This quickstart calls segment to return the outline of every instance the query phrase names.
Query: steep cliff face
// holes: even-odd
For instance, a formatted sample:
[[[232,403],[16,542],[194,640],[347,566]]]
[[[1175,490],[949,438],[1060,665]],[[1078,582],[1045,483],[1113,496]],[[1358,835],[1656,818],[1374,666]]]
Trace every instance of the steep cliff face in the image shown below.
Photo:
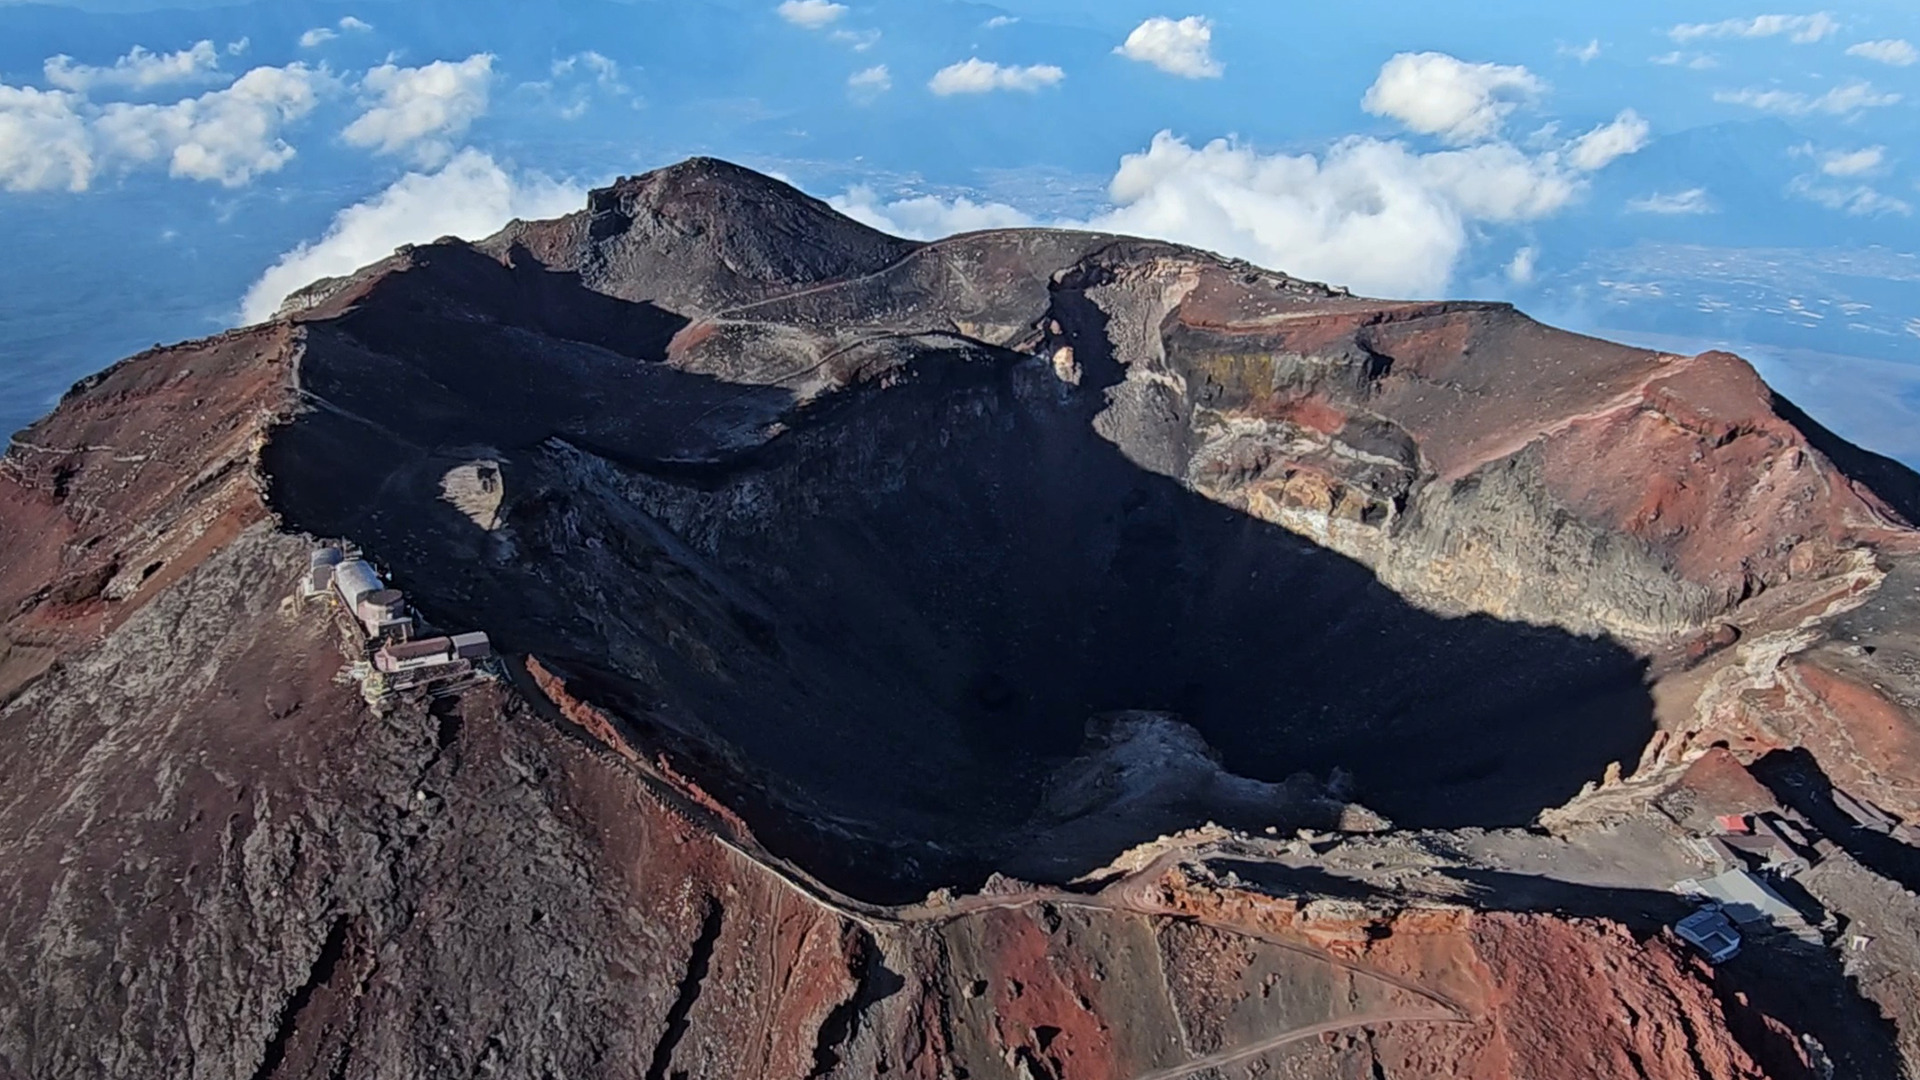
[[[1524,846],[1543,810],[1581,852],[1649,808],[1707,746],[1808,748],[1834,782],[1898,814],[1916,815],[1910,475],[1843,445],[1783,404],[1737,358],[1664,356],[1559,333],[1499,305],[1382,303],[1167,244],[1050,231],[987,232],[919,246],[871,232],[765,177],[700,160],[614,185],[574,216],[416,248],[303,293],[276,322],[136,357],[83,384],[0,458],[0,945],[26,960],[0,975],[0,1075],[383,1076],[431,1075],[1175,1077],[1208,1069],[1306,1076],[1815,1076],[1828,1054],[1859,1075],[1886,1075],[1911,1018],[1880,1020],[1823,952],[1808,984],[1839,988],[1830,1009],[1768,994],[1764,969],[1711,973],[1659,930],[1671,896],[1579,884],[1571,907],[1467,865],[1476,836]],[[504,656],[499,679],[456,695],[365,704],[351,674],[366,649],[350,619],[297,591],[315,537],[360,545],[437,625],[487,629]],[[1309,874],[1247,885],[1231,865],[1293,865],[1326,847],[1294,830],[1400,838],[1458,877],[1439,900]]]

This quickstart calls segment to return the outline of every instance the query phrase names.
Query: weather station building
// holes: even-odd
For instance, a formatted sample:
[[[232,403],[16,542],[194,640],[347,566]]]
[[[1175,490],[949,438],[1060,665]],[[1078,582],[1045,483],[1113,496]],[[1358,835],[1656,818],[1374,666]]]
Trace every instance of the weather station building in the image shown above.
[[[493,655],[488,635],[482,631],[418,638],[428,628],[409,607],[403,592],[386,584],[369,561],[343,546],[325,545],[313,551],[301,592],[309,598],[327,597],[344,609],[363,633],[367,651],[354,667],[365,697],[372,704],[398,691],[422,689],[431,694],[455,692],[489,676],[486,663]]]

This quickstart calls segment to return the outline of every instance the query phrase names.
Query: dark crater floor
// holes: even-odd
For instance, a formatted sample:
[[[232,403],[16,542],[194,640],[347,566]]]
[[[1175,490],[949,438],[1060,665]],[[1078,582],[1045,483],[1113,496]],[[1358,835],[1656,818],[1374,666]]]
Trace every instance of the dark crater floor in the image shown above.
[[[981,347],[917,351],[882,385],[849,390],[789,417],[786,432],[747,453],[710,454],[688,421],[780,402],[785,392],[717,382],[593,344],[557,340],[528,327],[413,310],[392,318],[370,309],[312,330],[301,376],[316,408],[281,430],[265,452],[274,503],[290,526],[362,542],[424,611],[450,626],[485,628],[506,651],[535,654],[573,674],[639,731],[674,746],[701,780],[741,806],[766,841],[827,881],[873,900],[901,900],[1000,870],[1033,872],[1034,816],[1053,772],[1080,751],[1090,715],[1117,709],[1169,710],[1199,729],[1229,772],[1264,780],[1349,770],[1356,800],[1406,826],[1519,826],[1619,761],[1631,765],[1654,730],[1640,662],[1615,644],[1485,617],[1444,618],[1409,605],[1359,565],[1138,466],[1092,427],[1104,401],[1097,380],[1069,389],[1038,361]],[[1095,868],[1126,846],[1218,812],[1198,796],[1147,813],[1121,807],[1048,866],[1063,875]],[[491,529],[443,498],[446,473],[476,460],[499,463],[506,497]]]

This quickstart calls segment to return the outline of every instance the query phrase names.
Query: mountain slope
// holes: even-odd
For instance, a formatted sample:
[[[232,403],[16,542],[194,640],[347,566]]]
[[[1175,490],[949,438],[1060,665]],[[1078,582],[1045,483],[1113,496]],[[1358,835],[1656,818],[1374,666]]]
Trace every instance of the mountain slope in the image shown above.
[[[658,1076],[1168,1076],[1262,1060],[1279,1075],[1818,1075],[1815,1048],[1862,1076],[1916,1062],[1910,968],[1863,979],[1823,945],[1799,957],[1791,986],[1761,965],[1710,972],[1660,929],[1691,866],[1675,801],[1710,756],[1804,747],[1834,783],[1903,817],[1920,815],[1911,671],[1912,475],[1840,443],[1776,397],[1737,357],[1657,355],[1550,330],[1501,305],[1379,302],[1164,243],[1031,229],[919,244],[884,237],[765,177],[700,159],[596,192],[580,215],[417,248],[299,294],[275,322],[138,356],[83,384],[0,458],[0,773],[5,946],[30,960],[0,991],[0,1075],[387,1076],[432,1071]],[[350,667],[367,649],[352,619],[296,592],[318,538],[359,545],[433,624],[490,633],[501,678],[451,695],[363,701]],[[1385,850],[1388,880],[1340,868],[1344,851]],[[1581,1029],[1581,1066],[1548,1033]]]

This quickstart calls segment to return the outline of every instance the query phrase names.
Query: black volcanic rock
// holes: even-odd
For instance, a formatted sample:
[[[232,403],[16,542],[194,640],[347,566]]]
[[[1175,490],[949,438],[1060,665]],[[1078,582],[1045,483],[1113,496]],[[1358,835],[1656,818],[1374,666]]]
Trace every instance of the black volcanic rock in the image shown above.
[[[585,212],[547,223],[517,223],[480,246],[495,253],[523,245],[548,268],[576,271],[594,289],[622,299],[652,301],[683,311],[739,302],[807,285],[869,273],[894,263],[919,245],[886,235],[844,217],[822,202],[768,177],[713,158],[698,158],[593,191]]]

